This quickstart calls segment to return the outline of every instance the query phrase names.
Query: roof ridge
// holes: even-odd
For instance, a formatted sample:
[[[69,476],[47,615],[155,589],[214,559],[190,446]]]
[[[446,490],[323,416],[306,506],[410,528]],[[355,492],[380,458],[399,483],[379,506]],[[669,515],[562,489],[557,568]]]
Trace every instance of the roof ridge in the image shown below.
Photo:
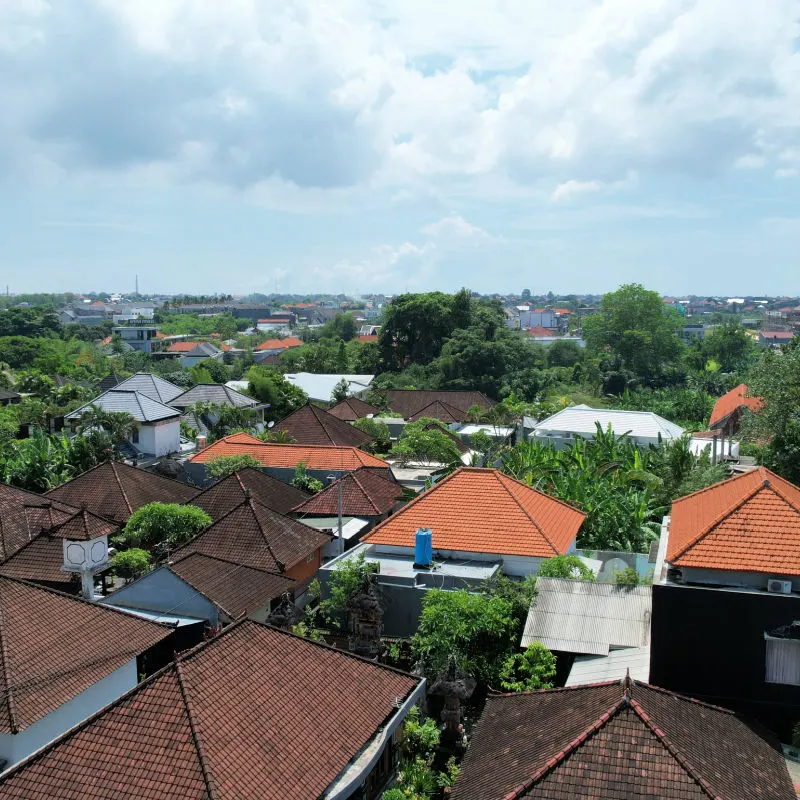
[[[800,515],[800,506],[797,501],[788,496],[787,495],[784,488],[770,479],[766,479],[762,485],[763,488],[768,488],[775,494],[795,510]]]
[[[116,469],[116,462],[112,461],[107,462],[110,466],[111,471],[120,489],[126,506],[130,514],[134,514],[134,509],[128,497],[124,487]]]
[[[6,622],[4,610],[4,604],[0,600],[0,668],[5,686],[5,699],[9,717],[11,731],[13,735],[19,732],[20,728],[17,721],[17,715],[12,693],[13,682],[9,670],[6,636]]]
[[[514,495],[511,490],[501,478],[502,473],[496,472],[495,477],[504,490],[517,506],[531,522],[544,540],[551,548],[556,556],[560,553],[558,550],[546,535],[537,522]]]
[[[253,504],[254,502],[252,498],[248,497],[245,502],[251,510],[258,526],[259,531],[266,546],[270,554],[279,568],[279,572],[283,573],[287,566],[274,552],[268,537],[263,527],[262,522]],[[261,507],[266,509],[265,505],[257,504]]]
[[[365,497],[376,513],[379,514],[379,509],[372,499],[367,490],[356,476],[354,471],[346,474],[338,479],[341,480],[346,477],[350,477],[362,491]]]
[[[696,704],[703,707],[732,716],[739,718],[739,714],[733,710],[677,692],[652,684],[638,681],[634,681],[635,685],[663,694],[669,697]]]
[[[680,503],[687,499],[695,497],[712,490],[724,484],[735,481],[740,481],[746,478],[756,472],[760,474],[762,470],[772,473],[764,467],[760,465],[757,469],[735,475],[721,480],[676,499],[672,503],[673,507],[675,503]]]
[[[198,551],[193,551],[183,556],[179,559],[165,566],[172,567],[195,556],[221,562],[233,566],[249,569],[267,574],[274,577],[278,577],[287,580],[292,580],[284,574],[261,567],[250,564],[244,564],[222,557]],[[169,616],[168,614],[161,616]]]
[[[519,480],[497,468],[473,467],[464,467],[465,470],[485,470],[494,471],[500,474],[504,479],[516,484],[523,488],[534,492],[568,509],[586,516],[584,511],[572,504],[551,495]]]
[[[182,699],[198,761],[205,785],[209,800],[217,800],[219,796],[207,764],[204,751],[197,727],[195,723],[187,690],[184,684],[181,668],[181,664],[177,659],[175,662],[175,669],[176,679]]]

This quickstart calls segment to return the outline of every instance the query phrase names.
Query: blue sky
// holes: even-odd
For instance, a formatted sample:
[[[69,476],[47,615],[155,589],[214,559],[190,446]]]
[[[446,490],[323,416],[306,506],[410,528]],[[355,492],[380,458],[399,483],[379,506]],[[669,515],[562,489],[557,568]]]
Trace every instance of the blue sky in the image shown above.
[[[447,0],[339,0],[331,4],[297,0],[2,0],[0,14],[0,280],[14,290],[131,290],[137,272],[143,292],[363,292],[471,288],[478,291],[601,292],[633,279],[666,293],[800,294],[800,1],[772,0],[750,3],[721,0],[491,0],[469,4]]]

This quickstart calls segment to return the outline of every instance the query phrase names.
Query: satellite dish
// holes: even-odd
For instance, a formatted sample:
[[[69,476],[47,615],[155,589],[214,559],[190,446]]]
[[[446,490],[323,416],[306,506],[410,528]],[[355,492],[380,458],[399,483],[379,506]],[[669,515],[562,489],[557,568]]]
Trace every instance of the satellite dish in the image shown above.
[[[275,422],[273,421],[269,421],[267,425],[268,429],[271,429],[275,424]]]

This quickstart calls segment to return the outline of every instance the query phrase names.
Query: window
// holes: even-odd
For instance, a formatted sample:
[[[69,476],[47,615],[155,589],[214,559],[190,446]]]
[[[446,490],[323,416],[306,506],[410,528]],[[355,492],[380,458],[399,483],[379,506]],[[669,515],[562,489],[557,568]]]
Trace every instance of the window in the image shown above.
[[[787,685],[800,686],[800,640],[788,638],[776,638],[765,633],[766,657],[765,682]]]
[[[138,427],[134,428],[133,432],[131,434],[131,441],[134,445],[139,443],[139,431]]]

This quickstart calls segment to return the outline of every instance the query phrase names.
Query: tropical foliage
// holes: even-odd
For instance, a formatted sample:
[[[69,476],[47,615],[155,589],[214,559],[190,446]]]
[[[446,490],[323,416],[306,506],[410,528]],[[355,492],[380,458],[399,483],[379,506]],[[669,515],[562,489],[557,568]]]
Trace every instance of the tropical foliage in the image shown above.
[[[126,524],[122,538],[123,542],[130,547],[140,547],[151,552],[158,550],[165,552],[189,540],[212,522],[211,518],[201,509],[194,506],[154,502],[142,507],[133,513]]]
[[[515,653],[507,658],[500,671],[500,687],[506,691],[514,692],[531,691],[552,688],[552,681],[556,674],[556,657],[540,642],[532,642],[523,652]]]

